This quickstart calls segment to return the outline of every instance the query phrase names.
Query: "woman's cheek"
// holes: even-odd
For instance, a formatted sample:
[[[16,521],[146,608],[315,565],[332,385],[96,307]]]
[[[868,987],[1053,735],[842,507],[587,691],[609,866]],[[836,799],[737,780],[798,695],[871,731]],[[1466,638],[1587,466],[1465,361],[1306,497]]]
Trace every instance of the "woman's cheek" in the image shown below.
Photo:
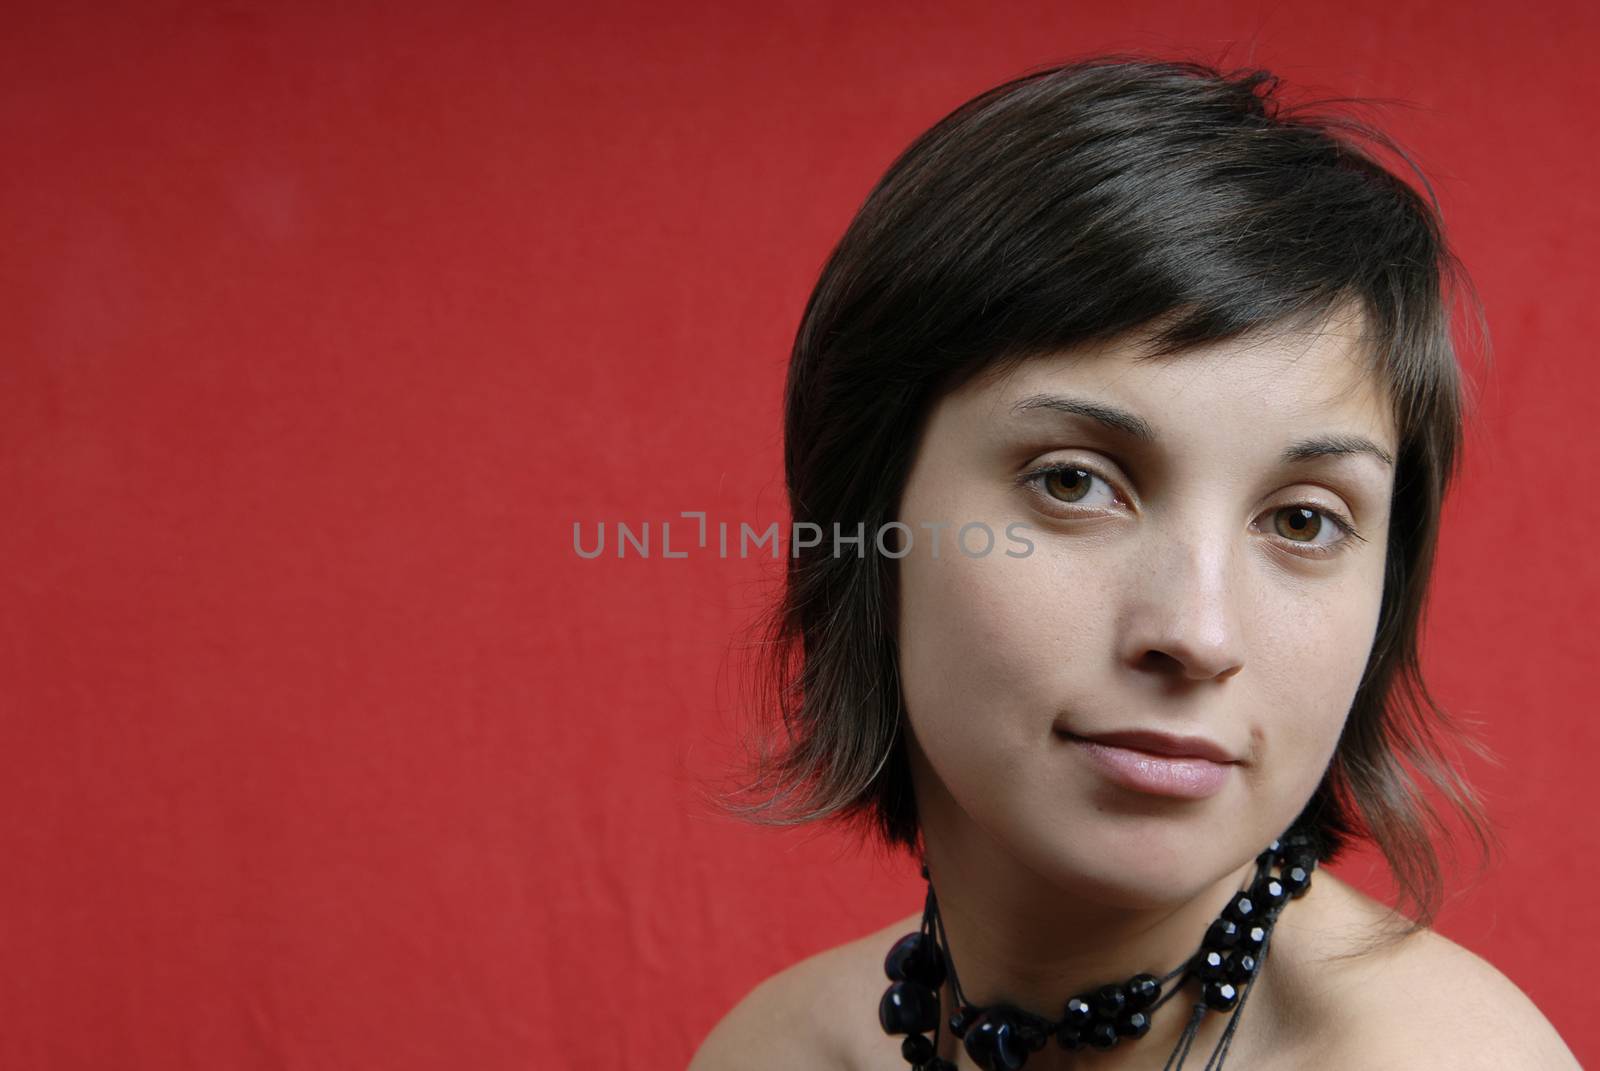
[[[1265,736],[1262,760],[1268,769],[1283,767],[1294,770],[1295,793],[1304,795],[1315,789],[1332,759],[1347,720],[1367,651],[1359,627],[1321,634],[1314,642],[1278,653],[1271,663],[1298,671],[1282,676],[1264,698],[1262,725]]]
[[[1026,560],[997,557],[970,558],[959,556],[916,562],[902,559],[901,684],[914,734],[928,756],[952,787],[969,782],[976,786],[1007,775],[1047,730],[1059,701],[1047,678],[1062,657],[1049,613],[1050,588],[1029,580]]]

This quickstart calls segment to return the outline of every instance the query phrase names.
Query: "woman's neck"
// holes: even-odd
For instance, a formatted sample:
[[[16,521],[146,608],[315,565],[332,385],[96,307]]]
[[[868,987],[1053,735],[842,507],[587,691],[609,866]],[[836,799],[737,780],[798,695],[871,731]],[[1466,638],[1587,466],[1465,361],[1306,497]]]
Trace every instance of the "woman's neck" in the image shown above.
[[[924,814],[925,854],[951,956],[967,1002],[979,1006],[1008,1003],[1056,1021],[1067,999],[1146,972],[1160,979],[1196,954],[1212,921],[1256,872],[1253,858],[1184,899],[1132,908],[1097,888],[1066,889],[1033,873],[976,827],[939,813],[938,802]],[[1197,984],[1180,976],[1164,983],[1163,994],[1180,985],[1182,989],[1152,1014],[1149,1033],[1137,1040],[1121,1042],[1112,1050],[1077,1055],[1053,1043],[1028,1058],[1028,1071],[1091,1066],[1099,1071],[1121,1068],[1160,1068],[1176,1045],[1201,995]],[[1258,1021],[1243,1016],[1237,1031],[1257,1033],[1272,1010],[1270,965],[1256,979],[1248,1009]],[[1226,1025],[1227,1013],[1209,1012],[1186,1064],[1200,1068]],[[972,1066],[946,1024],[941,1027],[940,1054],[964,1068]],[[946,1019],[958,1005],[949,980],[940,998]]]

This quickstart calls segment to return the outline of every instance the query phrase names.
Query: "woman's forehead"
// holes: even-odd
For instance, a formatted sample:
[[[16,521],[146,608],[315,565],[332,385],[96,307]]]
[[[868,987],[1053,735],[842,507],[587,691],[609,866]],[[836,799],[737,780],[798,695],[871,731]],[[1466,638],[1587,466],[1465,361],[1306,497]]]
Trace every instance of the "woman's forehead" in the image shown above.
[[[1172,356],[1151,357],[1146,347],[1134,342],[1110,343],[1080,350],[1026,357],[995,375],[978,377],[945,399],[972,424],[1051,421],[1063,413],[1077,413],[1122,428],[1129,436],[1153,442],[1182,433],[1288,429],[1307,423],[1332,424],[1379,441],[1392,453],[1395,443],[1394,417],[1385,387],[1358,332],[1332,327],[1312,332],[1292,332],[1205,345]]]

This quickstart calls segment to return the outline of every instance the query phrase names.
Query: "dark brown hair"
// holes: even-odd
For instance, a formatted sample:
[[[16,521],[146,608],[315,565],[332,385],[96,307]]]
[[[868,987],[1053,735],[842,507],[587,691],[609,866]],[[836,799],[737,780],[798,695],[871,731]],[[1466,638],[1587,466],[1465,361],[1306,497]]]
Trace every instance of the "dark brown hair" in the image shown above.
[[[1377,844],[1418,927],[1433,920],[1443,883],[1433,835],[1449,829],[1423,788],[1440,792],[1485,852],[1493,850],[1478,800],[1442,745],[1452,739],[1492,759],[1431,697],[1419,670],[1418,641],[1444,496],[1461,448],[1463,393],[1449,321],[1458,285],[1467,292],[1485,343],[1482,307],[1444,236],[1432,185],[1402,149],[1372,125],[1313,103],[1290,107],[1276,97],[1281,80],[1267,71],[1110,54],[1034,71],[979,95],[936,123],[897,158],[866,199],[824,266],[796,334],[786,386],[784,461],[792,523],[870,532],[895,519],[922,423],[936,400],[974,377],[1036,356],[1142,333],[1152,360],[1247,334],[1308,328],[1349,306],[1361,310],[1364,350],[1393,407],[1399,439],[1381,616],[1369,660],[1332,763],[1294,828],[1313,833],[1327,862],[1355,837]],[[781,739],[758,739],[743,789],[755,802],[718,801],[729,813],[775,825],[831,818],[861,823],[887,846],[918,850],[919,827],[904,748],[896,643],[897,570],[886,555],[835,555],[827,543],[788,558],[783,596],[764,623],[762,708],[780,717]],[[1368,145],[1393,152],[1421,180],[1427,199],[1385,167]]]

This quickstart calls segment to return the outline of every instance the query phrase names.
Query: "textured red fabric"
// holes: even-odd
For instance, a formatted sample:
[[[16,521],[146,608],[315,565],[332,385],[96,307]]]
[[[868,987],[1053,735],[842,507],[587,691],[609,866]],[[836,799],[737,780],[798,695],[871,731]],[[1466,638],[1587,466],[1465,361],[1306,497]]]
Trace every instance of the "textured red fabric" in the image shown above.
[[[678,1067],[730,1004],[775,969],[917,909],[913,868],[880,861],[826,829],[778,835],[712,817],[693,789],[728,753],[735,689],[727,650],[764,596],[770,569],[755,561],[579,559],[572,522],[668,520],[684,509],[764,522],[782,517],[779,398],[786,353],[815,272],[872,182],[911,137],[968,96],[1035,65],[1089,51],[1137,48],[1270,66],[1294,85],[1414,101],[1381,117],[1436,180],[1448,226],[1488,305],[1499,365],[1485,381],[1462,482],[1448,510],[1426,657],[1440,699],[1483,724],[1505,767],[1470,763],[1508,847],[1506,862],[1450,903],[1439,926],[1522,985],[1586,1062],[1600,1059],[1586,968],[1600,942],[1592,902],[1600,844],[1586,801],[1600,739],[1593,692],[1597,572],[1595,307],[1597,16],[1590,5],[1138,3],[699,4],[43,3],[8,11],[0,49],[0,815],[0,1066],[17,1069]],[[1360,857],[1342,872],[1373,889]]]

